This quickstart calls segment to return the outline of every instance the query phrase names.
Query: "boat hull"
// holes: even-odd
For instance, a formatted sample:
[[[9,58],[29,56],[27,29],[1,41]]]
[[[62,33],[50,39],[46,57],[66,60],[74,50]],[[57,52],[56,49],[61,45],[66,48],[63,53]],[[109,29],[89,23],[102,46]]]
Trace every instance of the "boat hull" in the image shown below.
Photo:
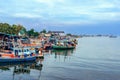
[[[71,47],[63,46],[57,46],[55,45],[51,47],[54,49],[61,50],[74,49],[76,47],[74,46],[69,46]]]
[[[36,57],[34,56],[32,57],[20,58],[2,58],[1,56],[0,61],[0,63],[16,63],[14,62],[18,63],[16,62],[20,63],[18,62],[24,62],[35,61],[36,59]]]

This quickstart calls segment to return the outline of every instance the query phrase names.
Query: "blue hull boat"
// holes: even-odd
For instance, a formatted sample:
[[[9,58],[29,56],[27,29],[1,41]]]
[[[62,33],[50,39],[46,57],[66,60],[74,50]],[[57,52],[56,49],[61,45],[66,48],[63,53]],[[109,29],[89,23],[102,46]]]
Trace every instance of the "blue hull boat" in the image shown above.
[[[36,61],[36,56],[29,56],[31,57],[19,58],[2,58],[1,56],[0,61],[0,63],[16,63],[19,62],[17,63],[21,62],[25,62]]]

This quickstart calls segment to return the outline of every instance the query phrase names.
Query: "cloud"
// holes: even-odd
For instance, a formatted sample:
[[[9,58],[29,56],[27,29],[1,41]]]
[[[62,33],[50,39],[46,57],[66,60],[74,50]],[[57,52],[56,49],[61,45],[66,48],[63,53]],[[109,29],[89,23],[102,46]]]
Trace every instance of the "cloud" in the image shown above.
[[[118,5],[117,6],[115,2],[114,4],[114,0],[110,2],[107,0],[99,0],[101,1],[97,1],[93,2],[92,6],[91,3],[87,3],[87,5],[83,5],[86,3],[82,3],[84,4],[80,6],[80,5],[71,6],[67,6],[66,11],[69,17],[71,16],[74,17],[79,17],[74,21],[78,20],[79,21],[83,20],[84,21],[86,19],[87,22],[89,20],[90,21],[94,20],[92,21],[97,20],[101,20],[105,21],[110,20],[119,20],[120,14],[119,16],[120,9]],[[86,18],[80,18],[82,17],[82,16]],[[68,14],[69,13],[71,14]]]
[[[20,17],[21,19],[21,17],[26,18],[42,18],[42,16],[40,15],[27,13],[17,13],[12,16],[16,17]]]
[[[57,3],[64,3],[65,0],[34,0],[37,2],[46,4],[51,5]]]
[[[49,4],[48,6],[52,6],[51,5],[53,6],[47,9],[51,9],[48,11],[49,17],[48,15],[48,19],[52,20],[51,19],[54,21],[55,20],[62,21],[60,22],[65,21],[66,21],[67,24],[68,22],[68,21],[77,22],[75,21],[79,22],[80,20],[80,23],[82,19],[84,21],[82,22],[87,22],[88,20],[92,20],[90,22],[93,20],[116,20],[114,19],[118,20],[119,19],[115,17],[120,17],[119,14],[119,12],[116,12],[115,11],[115,9],[119,9],[117,10],[116,11],[117,11],[120,9],[117,2],[119,1],[117,0],[91,0],[93,1],[84,0],[86,1],[82,0],[77,1],[69,0],[65,0],[62,2],[63,3],[59,5],[59,4],[56,3],[60,1],[52,0],[36,0],[40,2],[40,3]],[[104,16],[103,18],[101,17]],[[54,6],[56,7],[53,7]],[[73,20],[74,18],[74,21]],[[86,21],[85,20],[86,18]]]
[[[1,9],[0,8],[0,13],[4,12],[4,14],[0,14],[0,16],[6,16],[5,14],[9,14],[8,16],[14,17],[17,18],[29,18],[33,19],[34,18],[38,19],[38,21],[41,21],[45,23],[45,24],[49,24],[53,25],[53,24],[57,25],[74,24],[94,24],[98,22],[110,21],[115,20],[120,20],[120,14],[119,16],[120,10],[120,6],[119,8],[120,2],[119,0],[75,0],[77,1],[73,0],[23,0],[18,1],[14,0],[8,0],[9,4],[3,1],[0,1],[0,5]]]
[[[3,12],[5,11],[0,9],[0,13],[5,13]]]
[[[92,20],[96,20],[107,21],[111,21],[120,20],[120,12],[105,12],[103,13],[94,13],[94,15],[90,15],[90,17]]]

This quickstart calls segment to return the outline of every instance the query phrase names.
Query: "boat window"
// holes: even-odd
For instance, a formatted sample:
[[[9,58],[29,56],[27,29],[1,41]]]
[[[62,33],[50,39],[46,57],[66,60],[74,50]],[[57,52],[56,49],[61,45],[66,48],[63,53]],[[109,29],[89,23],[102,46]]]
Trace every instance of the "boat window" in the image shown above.
[[[26,50],[23,51],[26,52]]]
[[[21,52],[21,50],[18,51]]]
[[[27,51],[29,51],[28,48]]]
[[[15,55],[18,55],[18,50],[15,50]]]

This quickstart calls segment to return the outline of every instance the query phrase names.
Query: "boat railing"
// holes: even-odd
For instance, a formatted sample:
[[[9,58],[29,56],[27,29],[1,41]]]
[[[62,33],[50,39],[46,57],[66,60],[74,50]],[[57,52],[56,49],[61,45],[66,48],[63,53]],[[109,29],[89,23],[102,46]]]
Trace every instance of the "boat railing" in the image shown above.
[[[21,47],[21,44],[17,42],[10,42],[4,41],[0,41],[0,47],[6,47],[4,46],[13,47]]]

